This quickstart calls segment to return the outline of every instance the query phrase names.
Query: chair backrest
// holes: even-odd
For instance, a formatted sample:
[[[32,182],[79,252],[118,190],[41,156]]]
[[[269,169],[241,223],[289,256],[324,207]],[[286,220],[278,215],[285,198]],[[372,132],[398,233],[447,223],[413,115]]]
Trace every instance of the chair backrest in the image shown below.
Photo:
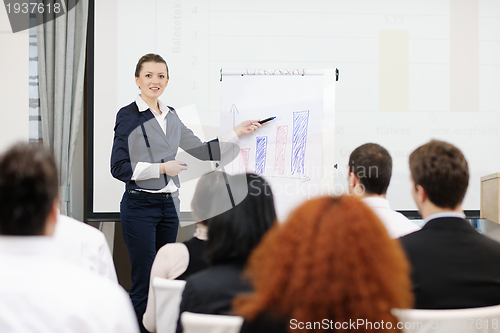
[[[404,333],[454,333],[458,332],[463,333],[500,333],[500,305],[486,307],[465,309],[439,310],[396,309],[392,310],[393,314],[401,321],[398,324]]]
[[[186,281],[178,280],[170,280],[158,277],[153,278],[153,289],[155,297],[155,318],[157,333],[174,333],[176,330],[179,313],[179,309],[182,297],[182,294],[185,287]]]
[[[220,315],[202,314],[187,312],[183,312],[181,315],[181,325],[182,323],[184,333],[239,333],[243,322],[243,318],[238,316]]]

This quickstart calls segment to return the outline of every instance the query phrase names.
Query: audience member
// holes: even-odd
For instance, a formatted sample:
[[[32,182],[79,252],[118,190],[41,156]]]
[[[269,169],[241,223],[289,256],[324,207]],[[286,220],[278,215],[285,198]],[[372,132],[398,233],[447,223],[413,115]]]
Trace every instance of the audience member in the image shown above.
[[[155,301],[152,283],[155,277],[159,277],[169,279],[186,280],[191,275],[208,267],[208,263],[203,256],[207,238],[207,228],[206,213],[210,209],[209,205],[213,196],[212,190],[216,190],[214,189],[211,176],[207,176],[201,178],[197,185],[192,202],[192,214],[194,219],[201,222],[197,223],[194,236],[188,241],[181,243],[170,243],[163,246],[158,252],[154,260],[151,273],[147,306],[143,319],[143,324],[146,329],[151,332],[156,332],[155,311]]]
[[[386,193],[391,179],[392,171],[392,158],[386,149],[379,145],[374,143],[367,143],[356,148],[350,155],[348,168],[349,172],[348,179],[348,183],[349,193],[360,199],[376,213],[385,226],[389,234],[393,238],[398,238],[404,235],[411,233],[420,229],[417,225],[409,220],[403,215],[391,209],[388,201],[386,198]]]
[[[250,257],[247,271],[253,282],[255,294],[237,297],[234,303],[236,312],[246,319],[241,332],[293,332],[298,329],[313,332],[341,329],[364,332],[376,332],[380,330],[397,331],[397,320],[391,313],[391,308],[407,308],[412,306],[411,282],[409,274],[409,265],[398,241],[391,239],[384,227],[373,211],[357,199],[349,196],[321,197],[308,201],[295,210],[283,224],[274,226]]]
[[[80,333],[125,332],[139,332],[134,312],[128,294],[119,286],[64,259],[65,255],[52,237],[57,224],[58,214],[58,174],[55,161],[51,153],[40,145],[17,144],[0,157],[0,268],[0,332],[76,332]]]
[[[412,195],[425,222],[421,230],[401,238],[401,242],[413,267],[412,276],[416,302],[415,307],[419,309],[447,309],[480,307],[500,304],[500,243],[478,233],[465,218],[461,205],[468,187],[469,175],[468,163],[459,149],[445,142],[433,140],[415,150],[409,157],[412,186]]]
[[[82,222],[76,220],[65,215],[59,214],[55,229],[54,236],[55,241],[63,247],[64,255],[71,261],[97,274],[107,278],[113,282],[118,283],[115,267],[109,246],[103,233],[95,228]]]
[[[253,291],[249,280],[244,277],[243,272],[247,259],[251,252],[258,244],[263,236],[272,226],[275,222],[276,217],[272,192],[267,182],[259,176],[254,174],[247,174],[231,176],[220,172],[215,172],[204,176],[211,183],[211,187],[205,192],[199,194],[208,200],[204,214],[208,219],[208,238],[206,246],[205,255],[211,267],[188,278],[180,306],[180,314],[185,311],[209,314],[230,314],[233,298],[238,294]],[[179,321],[176,332],[183,332]]]

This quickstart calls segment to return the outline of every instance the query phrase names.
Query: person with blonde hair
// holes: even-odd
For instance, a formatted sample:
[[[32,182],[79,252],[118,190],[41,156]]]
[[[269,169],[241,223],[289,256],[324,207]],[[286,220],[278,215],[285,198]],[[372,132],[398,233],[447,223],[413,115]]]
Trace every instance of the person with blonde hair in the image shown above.
[[[253,282],[255,294],[238,296],[233,305],[236,313],[246,318],[241,332],[292,332],[298,329],[313,332],[343,329],[347,331],[374,332],[379,330],[400,331],[397,320],[391,313],[392,308],[408,308],[412,306],[413,296],[411,291],[410,268],[403,251],[397,240],[391,239],[384,226],[373,212],[358,199],[347,196],[334,197],[322,197],[308,201],[295,210],[283,224],[275,225],[268,233],[250,257],[247,272]]]

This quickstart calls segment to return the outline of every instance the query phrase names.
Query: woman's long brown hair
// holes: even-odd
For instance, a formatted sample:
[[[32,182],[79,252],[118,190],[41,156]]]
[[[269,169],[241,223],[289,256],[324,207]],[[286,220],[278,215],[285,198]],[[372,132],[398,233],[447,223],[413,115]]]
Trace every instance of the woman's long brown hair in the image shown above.
[[[286,320],[295,319],[299,322],[319,322],[326,319],[336,322],[347,322],[360,319],[374,323],[383,321],[392,323],[393,330],[397,331],[397,320],[390,312],[392,308],[407,308],[412,306],[413,298],[409,273],[410,268],[399,242],[390,238],[383,225],[374,213],[359,200],[346,196],[334,197],[323,197],[307,201],[292,213],[286,222],[274,226],[255,250],[249,259],[247,271],[253,281],[256,292],[249,296],[242,296],[236,299],[234,303],[236,312],[249,320],[253,320],[260,315],[273,315]],[[367,332],[379,330],[365,330],[363,325],[363,329],[356,330]]]

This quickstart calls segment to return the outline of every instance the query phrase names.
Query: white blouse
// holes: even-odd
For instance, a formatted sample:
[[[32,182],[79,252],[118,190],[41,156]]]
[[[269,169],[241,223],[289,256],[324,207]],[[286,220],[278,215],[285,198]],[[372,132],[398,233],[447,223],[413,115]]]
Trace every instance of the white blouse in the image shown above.
[[[150,283],[146,310],[143,317],[143,321],[144,327],[151,332],[156,332],[155,313],[155,305],[154,294],[152,284],[154,277],[159,277],[172,280],[180,276],[187,270],[189,263],[189,252],[186,245],[183,243],[169,243],[160,248],[153,263],[150,278]],[[207,235],[208,227],[198,222],[194,236],[199,239],[205,241],[208,239]]]

